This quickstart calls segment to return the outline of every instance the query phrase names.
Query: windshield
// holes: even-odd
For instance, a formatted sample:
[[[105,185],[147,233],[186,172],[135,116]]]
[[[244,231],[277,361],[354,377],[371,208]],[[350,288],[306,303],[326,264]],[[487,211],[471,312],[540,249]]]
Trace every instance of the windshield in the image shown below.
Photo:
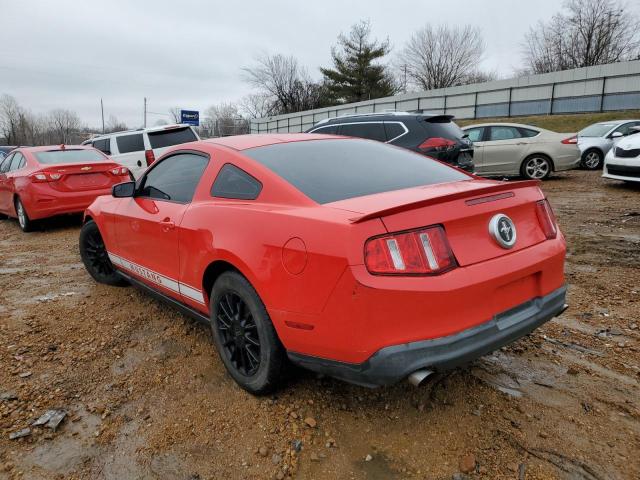
[[[422,155],[400,148],[373,141],[354,139],[336,139],[293,142],[257,147],[243,151],[243,154],[262,164],[287,181],[311,199],[321,204],[378,193],[431,184],[469,180],[470,176]]]
[[[107,158],[96,150],[91,150],[58,150],[42,152],[37,152],[34,154],[37,160],[41,164],[47,164],[82,163],[98,162],[107,160]]]
[[[587,127],[579,132],[577,136],[588,137],[600,137],[605,135],[609,131],[613,128],[617,126],[617,124],[609,123],[604,124],[598,123]]]

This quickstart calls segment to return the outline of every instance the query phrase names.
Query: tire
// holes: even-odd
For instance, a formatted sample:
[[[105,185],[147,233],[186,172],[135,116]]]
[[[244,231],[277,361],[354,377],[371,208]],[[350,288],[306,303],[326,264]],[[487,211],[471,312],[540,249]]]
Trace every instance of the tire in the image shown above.
[[[603,154],[600,150],[596,149],[590,149],[585,151],[582,157],[581,164],[585,169],[590,170],[597,170],[602,169],[603,165]]]
[[[539,154],[534,154],[525,159],[521,167],[521,176],[528,179],[543,180],[549,177],[552,171],[552,167],[551,160],[546,156]]]
[[[245,277],[235,271],[223,272],[216,281],[211,291],[210,316],[214,342],[223,363],[231,376],[239,386],[254,395],[262,395],[273,391],[281,385],[286,365],[286,353],[279,339],[264,305],[257,293]]]
[[[22,203],[19,197],[16,197],[14,203],[16,214],[18,219],[18,223],[23,232],[32,232],[35,226],[35,222],[30,219],[23,204]]]
[[[80,255],[88,273],[99,283],[115,286],[121,286],[126,285],[126,281],[119,275],[113,266],[109,258],[98,227],[94,221],[90,220],[84,224],[80,232],[79,245]]]

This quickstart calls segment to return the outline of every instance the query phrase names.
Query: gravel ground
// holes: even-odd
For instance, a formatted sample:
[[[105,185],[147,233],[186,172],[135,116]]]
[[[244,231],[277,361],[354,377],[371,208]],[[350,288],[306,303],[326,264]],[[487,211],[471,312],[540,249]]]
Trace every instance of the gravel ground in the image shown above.
[[[640,188],[606,181],[595,172],[576,171],[559,175],[543,184],[568,240],[567,275],[570,309],[530,336],[463,369],[438,376],[419,389],[405,383],[372,391],[300,371],[278,395],[255,399],[231,382],[212,346],[209,330],[134,289],[97,286],[84,271],[77,250],[79,218],[64,218],[47,222],[44,231],[23,235],[14,220],[0,223],[0,479],[271,479],[404,479],[498,478],[640,479]],[[62,409],[68,414],[54,431],[53,425],[31,426],[32,422],[50,409]],[[30,434],[12,441],[9,436],[27,428]]]

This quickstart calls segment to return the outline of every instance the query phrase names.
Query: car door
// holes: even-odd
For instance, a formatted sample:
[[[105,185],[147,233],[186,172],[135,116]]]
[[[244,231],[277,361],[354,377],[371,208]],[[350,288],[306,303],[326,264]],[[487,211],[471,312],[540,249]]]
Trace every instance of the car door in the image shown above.
[[[473,153],[474,170],[476,174],[481,175],[485,172],[484,159],[484,137],[487,127],[472,127],[464,130],[464,132],[472,143],[474,148]]]
[[[113,153],[115,143],[118,153],[111,156],[113,160],[126,167],[131,171],[135,178],[139,178],[147,167],[145,155],[145,144],[142,132],[119,135],[114,137],[110,145],[110,149]]]
[[[524,158],[528,150],[530,141],[522,135],[519,129],[515,127],[506,125],[493,125],[488,128],[488,136],[483,146],[483,173],[487,175],[507,175],[518,174],[521,162]]]
[[[179,277],[179,250],[180,224],[184,214],[191,202],[196,187],[208,162],[208,156],[190,152],[179,152],[165,158],[153,165],[137,183],[136,191],[133,197],[123,199],[116,212],[114,221],[117,246],[117,251],[112,259],[117,265],[124,268],[144,282],[157,289],[178,299],[180,298]]]
[[[13,153],[8,156],[2,161],[0,161],[0,212],[9,213],[12,194],[10,182],[7,173],[12,162],[12,160],[15,154]]]

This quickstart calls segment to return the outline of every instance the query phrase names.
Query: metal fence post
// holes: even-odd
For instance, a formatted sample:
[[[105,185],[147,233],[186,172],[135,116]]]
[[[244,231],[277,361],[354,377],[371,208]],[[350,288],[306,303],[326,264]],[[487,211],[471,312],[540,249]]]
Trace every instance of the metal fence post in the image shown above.
[[[602,80],[602,88],[600,101],[599,110],[601,112],[605,111],[604,110],[604,102],[606,90],[606,83],[607,77],[603,77]]]
[[[556,83],[554,82],[553,81],[552,86],[550,99],[549,110],[549,115],[553,115],[553,107],[555,95],[555,89]]]
[[[473,115],[473,119],[476,119],[477,117],[477,101],[478,91],[474,92],[474,96]]]
[[[513,87],[509,87],[508,106],[508,117],[511,117],[511,109],[512,95],[512,91]]]

